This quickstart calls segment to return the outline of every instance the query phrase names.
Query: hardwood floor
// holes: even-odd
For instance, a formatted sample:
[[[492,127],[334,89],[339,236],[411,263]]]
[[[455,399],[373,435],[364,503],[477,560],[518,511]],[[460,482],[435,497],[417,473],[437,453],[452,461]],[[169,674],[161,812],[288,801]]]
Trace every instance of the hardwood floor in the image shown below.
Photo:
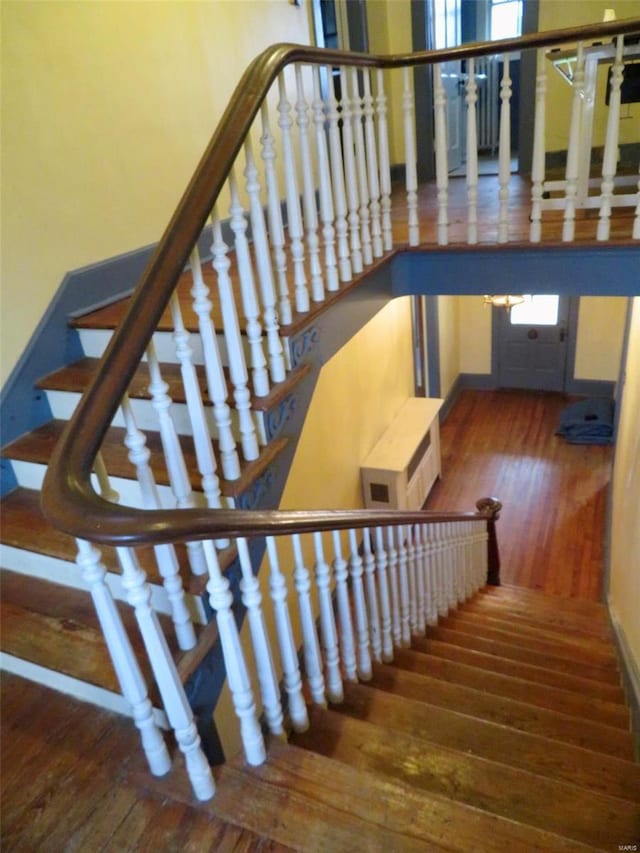
[[[560,423],[560,414],[571,398],[563,394],[519,391],[465,391],[461,393],[441,429],[443,477],[436,484],[426,504],[426,509],[471,509],[480,496],[497,496],[504,505],[497,528],[502,565],[502,581],[561,596],[600,601],[602,596],[606,493],[611,470],[612,446],[571,445],[554,433]]]

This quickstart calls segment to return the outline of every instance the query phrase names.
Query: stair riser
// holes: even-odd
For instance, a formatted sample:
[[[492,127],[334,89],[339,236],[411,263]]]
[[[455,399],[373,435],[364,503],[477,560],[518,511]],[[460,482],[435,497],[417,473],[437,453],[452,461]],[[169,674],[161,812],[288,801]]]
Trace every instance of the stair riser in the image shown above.
[[[107,329],[78,329],[82,346],[86,356],[100,358],[103,354],[113,334],[113,330]],[[157,356],[160,362],[173,363],[179,363],[176,353],[175,344],[172,333],[168,331],[161,331],[155,333],[153,338]],[[202,344],[199,334],[191,332],[189,342],[192,352],[192,359],[194,364],[203,364],[204,360]],[[229,366],[229,361],[224,336],[221,332],[217,332],[217,339],[222,366]],[[245,337],[243,335],[243,343],[247,365],[250,365],[250,357]],[[142,361],[147,361],[145,356]]]
[[[74,563],[53,557],[0,544],[0,564],[5,568],[27,576],[47,581],[55,578],[55,583],[75,589],[87,590],[78,568]],[[171,610],[168,597],[164,587],[156,583],[150,582],[149,587],[151,591],[151,604],[154,610],[162,614],[171,615]],[[185,598],[192,620],[197,624],[207,624],[203,603],[200,598],[185,592]],[[105,580],[115,600],[126,602],[127,599],[120,574],[107,571]]]

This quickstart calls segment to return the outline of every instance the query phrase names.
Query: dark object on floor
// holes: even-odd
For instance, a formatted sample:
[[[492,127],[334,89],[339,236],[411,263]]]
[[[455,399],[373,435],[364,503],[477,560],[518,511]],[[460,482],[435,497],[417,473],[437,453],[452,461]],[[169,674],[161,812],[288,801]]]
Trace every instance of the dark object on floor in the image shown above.
[[[567,406],[561,413],[560,426],[556,434],[564,437],[569,443],[581,444],[607,445],[612,443],[613,437],[614,403],[612,399],[598,398],[578,401]]]

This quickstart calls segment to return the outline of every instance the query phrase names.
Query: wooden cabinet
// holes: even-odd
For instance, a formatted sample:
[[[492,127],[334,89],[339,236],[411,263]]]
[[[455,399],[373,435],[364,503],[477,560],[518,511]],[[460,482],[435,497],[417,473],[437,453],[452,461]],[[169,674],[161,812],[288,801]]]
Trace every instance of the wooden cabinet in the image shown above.
[[[430,490],[441,471],[438,413],[444,401],[437,398],[409,398],[403,405],[397,415],[364,461],[361,470],[364,503],[367,508],[392,508],[414,510],[422,508]]]

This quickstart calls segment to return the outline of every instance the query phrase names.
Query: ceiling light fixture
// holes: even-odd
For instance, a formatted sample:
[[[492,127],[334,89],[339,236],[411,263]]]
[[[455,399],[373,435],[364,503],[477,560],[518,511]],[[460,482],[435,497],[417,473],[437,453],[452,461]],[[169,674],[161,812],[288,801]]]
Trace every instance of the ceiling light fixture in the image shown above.
[[[526,298],[522,295],[518,295],[504,294],[502,295],[484,295],[483,300],[485,304],[491,305],[497,307],[502,307],[509,311],[514,306],[523,303]]]

